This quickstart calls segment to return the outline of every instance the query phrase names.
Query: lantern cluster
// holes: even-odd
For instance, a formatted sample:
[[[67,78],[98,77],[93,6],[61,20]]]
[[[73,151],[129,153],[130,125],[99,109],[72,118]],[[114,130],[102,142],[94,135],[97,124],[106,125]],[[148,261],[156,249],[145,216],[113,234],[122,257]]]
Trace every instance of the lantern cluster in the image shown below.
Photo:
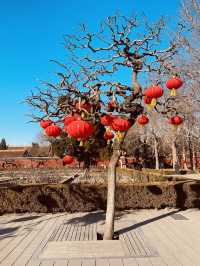
[[[40,125],[44,130],[46,135],[50,137],[57,137],[61,134],[62,130],[61,128],[53,123],[53,121],[49,120],[42,120],[40,121]]]

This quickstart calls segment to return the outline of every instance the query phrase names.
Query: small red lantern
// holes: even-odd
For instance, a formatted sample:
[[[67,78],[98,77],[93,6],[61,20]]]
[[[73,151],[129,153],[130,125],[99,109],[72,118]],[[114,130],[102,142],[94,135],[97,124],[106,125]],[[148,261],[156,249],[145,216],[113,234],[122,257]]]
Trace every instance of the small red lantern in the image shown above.
[[[137,118],[138,125],[139,124],[143,126],[146,125],[149,121],[149,119],[146,115],[143,114],[141,115]]]
[[[68,155],[66,155],[63,159],[63,163],[64,165],[71,164],[74,160],[74,158],[72,156]]]
[[[77,120],[70,123],[66,128],[67,133],[72,137],[76,138],[78,140],[83,140],[89,138],[92,134],[94,130],[93,126],[89,123],[85,121],[81,120]]]
[[[46,135],[50,137],[57,137],[61,134],[62,130],[60,127],[54,124],[52,124],[46,128],[45,131]]]
[[[53,123],[51,120],[41,120],[40,122],[40,126],[44,129],[45,129]]]
[[[77,120],[81,120],[81,119],[80,115],[76,114],[73,115],[65,117],[64,121],[64,125],[67,126],[72,122]]]
[[[163,91],[162,87],[161,87],[158,85],[154,85],[148,88],[144,91],[144,95],[149,98],[151,98],[151,104],[150,102],[151,107],[154,107],[156,104],[157,99],[161,97],[163,95]]]
[[[146,96],[144,96],[144,103],[148,105],[149,104],[151,104],[151,100],[153,99]]]
[[[125,119],[118,117],[119,118],[114,118],[112,124],[112,126],[113,130],[123,132],[127,131],[131,126],[131,123],[126,119]]]
[[[111,125],[114,118],[112,115],[105,115],[103,116],[102,116],[100,120],[101,121],[101,125],[102,124],[105,126],[110,126]]]
[[[183,84],[183,82],[179,77],[175,76],[172,77],[172,78],[166,81],[166,87],[171,90],[171,96],[176,96],[176,90],[180,88]]]
[[[108,108],[112,110],[113,109],[117,107],[117,102],[114,100],[112,100],[108,102]]]
[[[87,111],[88,112],[90,112],[92,107],[90,103],[84,102],[86,103],[81,102],[77,102],[75,106],[76,109],[78,110],[83,109]]]
[[[104,139],[106,140],[110,140],[114,138],[114,133],[110,131],[106,131],[104,134]]]
[[[183,118],[177,115],[178,116],[174,116],[169,119],[169,123],[175,126],[177,126],[183,123]]]

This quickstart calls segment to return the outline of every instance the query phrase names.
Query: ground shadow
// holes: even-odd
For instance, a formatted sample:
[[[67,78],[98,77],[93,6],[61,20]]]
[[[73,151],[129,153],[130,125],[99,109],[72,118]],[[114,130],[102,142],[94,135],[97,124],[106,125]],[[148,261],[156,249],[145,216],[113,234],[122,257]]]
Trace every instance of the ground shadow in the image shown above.
[[[148,185],[147,188],[151,193],[157,195],[161,195],[162,193],[162,189],[155,185]]]
[[[190,188],[193,193],[195,193],[194,199],[192,201],[192,206],[195,208],[199,208],[200,210],[200,182],[197,182],[192,184],[191,183]]]
[[[20,222],[32,220],[42,217],[38,215],[36,216],[37,215],[33,216],[30,216],[18,218],[14,219],[9,221],[8,223],[16,222]]]
[[[52,199],[51,195],[45,195],[41,194],[43,195],[39,195],[37,198],[39,202],[40,203],[47,208],[48,212],[53,212],[54,210],[59,208],[58,202],[53,198]]]
[[[106,217],[105,212],[101,211],[103,212],[88,213],[79,217],[72,218],[65,222],[68,224],[76,224],[81,223],[85,225],[87,225],[95,223],[102,221],[106,221],[105,220]],[[122,211],[124,212],[120,212],[115,215],[115,220],[117,220],[121,218],[124,214],[126,212]]]
[[[188,183],[190,181],[184,181],[186,182],[182,182],[174,185],[174,187],[176,194],[176,206],[177,208],[181,208],[182,210],[186,208],[185,205],[187,197],[187,193],[184,190],[184,184]]]
[[[20,227],[10,227],[6,228],[0,229],[0,237],[3,236],[12,234],[16,232]]]
[[[173,211],[157,216],[152,218],[141,222],[137,223],[125,228],[121,229],[115,232],[118,234],[121,234],[126,233],[137,228],[141,227],[145,225],[156,221],[172,215],[181,211],[180,209],[178,210]]]

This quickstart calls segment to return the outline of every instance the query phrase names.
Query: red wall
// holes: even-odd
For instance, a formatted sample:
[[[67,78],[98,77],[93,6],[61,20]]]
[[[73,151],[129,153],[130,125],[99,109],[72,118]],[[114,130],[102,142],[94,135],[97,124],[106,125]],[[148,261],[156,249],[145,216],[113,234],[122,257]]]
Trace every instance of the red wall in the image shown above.
[[[63,167],[63,163],[62,159],[52,158],[11,158],[7,159],[0,159],[0,170],[7,169],[27,168],[58,168]],[[76,163],[73,164],[73,165],[74,166]]]

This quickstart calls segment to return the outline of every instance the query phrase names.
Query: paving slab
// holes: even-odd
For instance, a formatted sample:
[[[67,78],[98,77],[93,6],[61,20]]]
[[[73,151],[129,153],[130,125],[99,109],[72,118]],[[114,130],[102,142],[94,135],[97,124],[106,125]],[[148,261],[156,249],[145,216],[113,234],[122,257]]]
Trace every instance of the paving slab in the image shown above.
[[[92,241],[87,240],[89,241],[64,241],[60,242],[54,241],[49,242],[39,257],[41,259],[60,259],[67,258],[65,259],[76,258],[100,258],[119,257],[123,257],[126,255],[123,247],[120,240],[115,240]]]

